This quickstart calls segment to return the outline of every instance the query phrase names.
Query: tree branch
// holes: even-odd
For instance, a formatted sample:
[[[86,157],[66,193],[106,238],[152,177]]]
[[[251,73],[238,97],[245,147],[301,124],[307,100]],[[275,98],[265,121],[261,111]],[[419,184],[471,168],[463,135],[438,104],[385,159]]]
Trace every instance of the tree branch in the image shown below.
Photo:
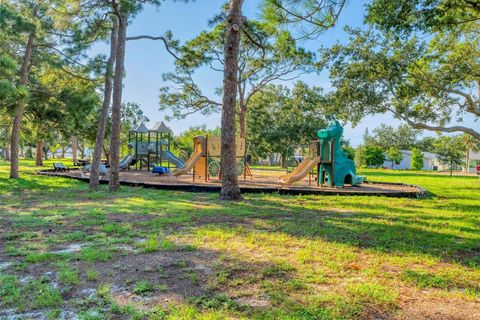
[[[449,133],[454,132],[462,132],[467,133],[479,140],[480,140],[480,133],[470,128],[462,126],[453,126],[449,127],[441,126],[434,126],[423,123],[414,122],[406,116],[397,112],[394,109],[386,108],[391,112],[399,118],[405,121],[412,127],[416,129],[426,130],[440,132],[445,132]]]
[[[181,60],[171,49],[167,39],[165,37],[161,36],[155,36],[143,35],[139,35],[141,36],[126,37],[127,42],[128,41],[141,40],[145,39],[152,40],[161,40],[164,44],[167,51],[171,55],[177,60]]]

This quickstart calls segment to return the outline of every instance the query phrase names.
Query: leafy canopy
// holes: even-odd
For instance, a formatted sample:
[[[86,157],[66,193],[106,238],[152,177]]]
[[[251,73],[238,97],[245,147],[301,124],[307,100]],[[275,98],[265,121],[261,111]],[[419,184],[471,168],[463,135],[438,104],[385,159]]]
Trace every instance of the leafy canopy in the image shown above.
[[[326,119],[321,107],[326,103],[321,88],[315,87],[311,87],[300,81],[295,83],[293,90],[281,85],[270,85],[266,87],[257,95],[253,97],[250,111],[247,118],[248,124],[248,137],[256,156],[265,156],[271,153],[279,153],[283,155],[291,155],[294,147],[300,144],[305,144],[309,141],[316,139],[316,132],[320,129],[326,126]]]
[[[291,80],[306,72],[314,71],[314,54],[302,48],[297,47],[297,44],[288,31],[271,34],[265,24],[257,21],[248,21],[244,32],[242,33],[238,64],[239,98],[241,106],[246,107],[253,95],[269,83],[276,81]],[[197,112],[204,114],[209,114],[220,111],[220,104],[219,99],[222,94],[222,88],[216,88],[214,96],[208,96],[203,93],[200,87],[200,81],[196,79],[196,73],[206,68],[212,71],[222,73],[224,69],[223,58],[224,44],[226,33],[226,22],[221,22],[210,31],[201,32],[197,37],[177,48],[179,56],[175,63],[175,73],[167,73],[163,75],[164,80],[173,84],[160,89],[160,109],[173,111],[173,118],[183,118],[188,115]]]

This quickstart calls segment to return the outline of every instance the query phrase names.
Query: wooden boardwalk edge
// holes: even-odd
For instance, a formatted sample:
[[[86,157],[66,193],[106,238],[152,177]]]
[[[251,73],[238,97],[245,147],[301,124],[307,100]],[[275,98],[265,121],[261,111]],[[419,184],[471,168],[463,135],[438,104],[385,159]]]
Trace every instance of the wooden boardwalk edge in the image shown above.
[[[311,195],[334,196],[379,196],[399,198],[424,198],[428,195],[428,191],[421,187],[416,185],[390,182],[385,182],[367,181],[366,184],[407,186],[415,189],[416,191],[364,191],[352,191],[347,188],[330,189],[326,190],[318,189],[309,189],[298,187],[294,188],[282,187],[275,188],[269,187],[260,187],[240,186],[241,193],[276,193],[284,195]],[[149,188],[161,190],[166,190],[192,192],[205,192],[207,193],[220,192],[222,186],[218,185],[208,185],[191,183],[175,184],[161,183],[163,184],[144,182],[136,182],[121,180],[120,183],[123,186]],[[37,171],[39,175],[67,178],[89,183],[89,177],[80,177],[56,172],[52,169]],[[104,179],[100,179],[100,184],[108,184],[108,180]]]

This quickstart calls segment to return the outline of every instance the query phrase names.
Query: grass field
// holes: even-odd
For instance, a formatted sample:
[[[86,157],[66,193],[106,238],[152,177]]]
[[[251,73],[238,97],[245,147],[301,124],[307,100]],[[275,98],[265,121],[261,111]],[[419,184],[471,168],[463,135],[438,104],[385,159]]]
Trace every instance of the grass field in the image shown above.
[[[382,170],[362,171],[370,180],[402,182],[420,185],[431,193],[427,199],[397,199],[378,197],[353,197],[283,196],[272,194],[245,195],[245,201],[236,203],[218,202],[216,194],[175,192],[123,187],[119,193],[109,194],[104,186],[97,192],[89,192],[87,184],[72,180],[34,175],[35,168],[28,160],[21,163],[22,178],[14,182],[8,179],[8,164],[0,160],[0,319],[68,319],[72,318],[91,319],[480,319],[480,180],[475,177],[451,177],[443,175]]]

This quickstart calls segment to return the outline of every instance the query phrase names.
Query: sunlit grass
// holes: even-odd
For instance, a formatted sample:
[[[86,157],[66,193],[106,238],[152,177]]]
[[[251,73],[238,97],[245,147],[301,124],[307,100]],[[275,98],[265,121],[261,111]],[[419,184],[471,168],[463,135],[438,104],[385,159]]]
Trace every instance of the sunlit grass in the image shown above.
[[[192,193],[123,187],[119,193],[109,193],[104,185],[94,192],[84,183],[67,179],[33,175],[36,170],[31,161],[21,161],[21,179],[14,181],[8,179],[8,165],[0,160],[0,220],[8,222],[9,230],[0,238],[7,258],[16,259],[17,267],[11,274],[0,276],[0,291],[5,297],[1,304],[28,309],[38,305],[54,310],[68,303],[46,282],[33,282],[38,288],[31,288],[17,280],[29,267],[47,265],[56,273],[61,285],[71,289],[84,281],[96,284],[99,301],[83,302],[81,312],[120,313],[141,317],[164,319],[345,319],[365,318],[372,310],[387,315],[401,313],[403,296],[409,296],[422,301],[432,296],[448,305],[460,306],[480,299],[480,180],[475,177],[458,177],[420,172],[381,170],[362,170],[361,174],[370,180],[408,183],[423,186],[430,193],[426,199],[402,199],[379,197],[312,196],[289,196],[274,194],[247,194],[243,202],[230,203],[217,200],[217,194]],[[173,267],[183,271],[192,284],[202,286],[210,294],[199,297],[184,296],[182,301],[147,311],[133,306],[117,306],[110,296],[110,284],[102,284],[102,277],[94,266],[109,263],[114,267],[119,256],[132,255],[141,254],[157,255],[178,253],[179,259]],[[158,293],[169,294],[170,287],[133,277],[131,290],[136,290],[139,295]],[[200,256],[205,253],[214,257],[209,261],[210,275],[204,279],[183,259],[190,254]],[[67,254],[51,254],[53,249],[70,243],[84,244],[78,251]],[[76,262],[89,264],[84,271],[71,265]],[[132,252],[117,248],[118,244],[130,245]],[[35,293],[37,289],[46,290],[43,296]]]

